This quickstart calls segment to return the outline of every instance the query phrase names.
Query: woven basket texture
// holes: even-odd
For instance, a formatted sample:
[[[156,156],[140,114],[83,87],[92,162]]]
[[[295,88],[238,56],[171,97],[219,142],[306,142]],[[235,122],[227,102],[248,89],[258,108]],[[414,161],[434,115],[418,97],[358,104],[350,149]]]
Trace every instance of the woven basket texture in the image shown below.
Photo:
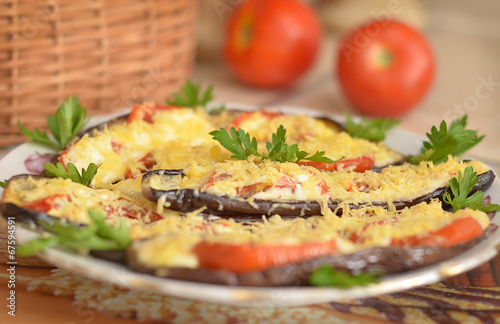
[[[90,115],[109,113],[148,100],[160,102],[166,99],[170,93],[179,89],[191,73],[195,56],[198,6],[197,0],[100,0],[87,1],[53,0],[0,0],[0,147],[28,140],[19,131],[17,125],[18,120],[28,129],[45,128],[47,115],[54,113],[59,105],[71,95],[77,95]]]

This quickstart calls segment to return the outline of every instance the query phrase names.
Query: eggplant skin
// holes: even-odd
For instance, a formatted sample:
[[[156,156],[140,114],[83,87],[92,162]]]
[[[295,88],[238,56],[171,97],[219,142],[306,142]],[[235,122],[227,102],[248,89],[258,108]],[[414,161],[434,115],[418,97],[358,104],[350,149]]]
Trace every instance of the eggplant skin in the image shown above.
[[[45,213],[23,208],[16,205],[12,203],[4,203],[0,205],[0,213],[2,217],[6,220],[10,217],[14,217],[16,219],[16,223],[21,223],[30,228],[35,228],[43,230],[44,228],[38,224],[43,221],[44,223],[53,224],[53,222],[56,218]]]
[[[156,203],[161,197],[165,197],[165,202],[169,204],[167,208],[183,212],[190,212],[201,208],[205,208],[204,213],[215,215],[226,218],[232,218],[254,220],[262,215],[267,216],[278,214],[283,217],[306,217],[316,215],[321,215],[321,202],[311,201],[275,202],[276,201],[255,199],[251,204],[242,198],[234,198],[227,196],[218,196],[197,190],[189,189],[157,190],[152,188],[149,184],[150,178],[155,175],[169,176],[182,174],[182,170],[155,170],[147,173],[143,176],[142,183],[142,189],[144,197]],[[393,204],[399,210],[424,202],[428,202],[436,198],[442,201],[444,193],[451,190],[446,187],[441,187],[430,193],[412,200],[395,201]],[[473,189],[471,194],[479,190],[485,190],[489,188],[495,179],[494,171],[490,170],[478,176],[481,178]],[[343,211],[339,208],[340,201],[332,200],[328,202],[328,208],[332,210],[336,209],[339,216]],[[372,202],[370,206],[379,206],[389,208],[386,202]],[[350,205],[350,209],[357,209],[368,206],[367,204]]]
[[[350,254],[340,255],[333,255],[310,260],[267,269],[262,271],[254,271],[239,274],[223,270],[217,270],[202,268],[195,269],[187,268],[162,268],[154,269],[137,263],[134,253],[133,247],[129,247],[127,254],[129,265],[133,270],[167,278],[224,285],[239,286],[307,286],[310,274],[316,269],[324,265],[328,265],[338,270],[345,270],[352,274],[357,274],[369,272],[380,272],[384,274],[398,273],[426,266],[455,256],[473,246],[488,235],[484,235],[450,248],[429,247],[421,246],[408,248],[392,247],[376,247],[360,250]]]
[[[49,215],[45,213],[23,208],[11,203],[5,203],[0,205],[0,213],[6,221],[10,217],[15,217],[17,223],[23,224],[28,228],[42,230],[46,230],[38,223],[43,222],[49,224],[53,224],[54,220],[58,220],[58,218]],[[125,251],[109,250],[93,250],[89,252],[93,257],[116,263],[126,264],[126,256]]]

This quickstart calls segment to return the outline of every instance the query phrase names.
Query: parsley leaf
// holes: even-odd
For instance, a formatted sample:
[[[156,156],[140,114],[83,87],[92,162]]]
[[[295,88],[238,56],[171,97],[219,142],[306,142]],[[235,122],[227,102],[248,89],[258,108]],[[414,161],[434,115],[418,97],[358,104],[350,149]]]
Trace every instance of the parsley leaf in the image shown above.
[[[88,225],[84,226],[76,225],[59,220],[55,220],[50,223],[40,222],[41,226],[51,233],[51,236],[38,238],[30,241],[26,244],[16,248],[16,255],[21,256],[29,256],[46,248],[52,246],[59,246],[74,249],[103,250],[124,250],[132,242],[127,228],[121,218],[119,227],[106,224],[102,214],[93,210],[89,210],[89,214],[91,221]]]
[[[454,211],[455,212],[465,207],[486,212],[490,212],[500,210],[500,205],[496,204],[492,204],[484,205],[484,194],[480,189],[473,194],[469,195],[475,185],[480,179],[476,172],[474,171],[472,165],[465,168],[463,175],[461,171],[459,171],[458,176],[451,179],[449,182],[452,194],[446,191],[443,197],[444,202],[452,206]]]
[[[418,164],[422,161],[431,161],[437,164],[447,161],[449,155],[455,156],[459,156],[480,142],[484,137],[485,135],[478,137],[477,131],[465,129],[467,122],[467,115],[464,115],[462,118],[454,120],[448,129],[446,122],[442,121],[439,127],[439,131],[434,125],[431,129],[431,133],[426,134],[429,140],[423,142],[420,155],[410,157],[410,164]]]
[[[68,163],[66,169],[63,164],[59,162],[55,165],[51,163],[47,162],[44,164],[46,175],[50,177],[58,177],[68,179],[70,179],[74,182],[80,183],[86,186],[90,186],[100,166],[93,163],[90,163],[86,169],[82,168],[81,175],[78,171],[76,167],[73,163]]]
[[[0,187],[5,188],[9,180],[3,180],[5,181],[0,181]]]
[[[222,111],[226,110],[226,108],[225,104],[221,104],[221,105],[210,108],[209,113],[210,114],[215,114]]]
[[[237,132],[234,127],[231,126],[230,133],[225,129],[221,127],[219,131],[213,131],[209,133],[216,140],[225,148],[234,154],[230,157],[242,160],[246,159],[250,155],[254,154],[252,155],[261,156],[257,151],[257,142],[255,138],[250,139],[250,135],[240,128]]]
[[[18,126],[21,132],[26,136],[31,138],[35,142],[60,150],[64,149],[83,127],[86,121],[86,111],[79,102],[77,97],[70,96],[67,101],[61,104],[55,114],[47,116],[47,123],[52,135],[55,140],[51,139],[47,133],[43,132],[36,128],[34,132],[22,126],[20,122],[18,122]]]
[[[191,81],[187,80],[185,84],[181,89],[181,93],[172,93],[173,100],[167,100],[166,104],[184,107],[194,107],[201,106],[205,107],[207,103],[213,99],[213,86],[210,85],[207,89],[202,92],[201,84],[195,84]]]
[[[308,152],[300,151],[297,144],[290,145],[286,144],[286,130],[283,125],[280,125],[275,133],[273,133],[271,142],[266,142],[267,153],[259,153],[257,150],[257,142],[255,137],[250,138],[250,135],[242,129],[237,130],[232,126],[229,132],[221,126],[220,130],[213,131],[208,133],[224,147],[233,153],[232,158],[244,160],[248,158],[248,156],[253,155],[274,161],[281,162],[297,162],[301,160],[307,160],[331,163],[336,162],[324,156],[325,151],[319,151],[310,156]]]
[[[343,288],[348,288],[358,286],[365,286],[374,283],[380,282],[380,280],[375,274],[371,273],[364,273],[357,275],[353,275],[344,270],[336,270],[328,265],[324,265],[316,269],[309,277],[309,283],[314,286],[333,286]]]
[[[353,137],[365,139],[372,141],[383,141],[386,136],[386,132],[390,129],[400,123],[396,119],[376,118],[368,119],[362,118],[358,124],[351,118],[350,114],[346,113],[346,118],[345,131]]]

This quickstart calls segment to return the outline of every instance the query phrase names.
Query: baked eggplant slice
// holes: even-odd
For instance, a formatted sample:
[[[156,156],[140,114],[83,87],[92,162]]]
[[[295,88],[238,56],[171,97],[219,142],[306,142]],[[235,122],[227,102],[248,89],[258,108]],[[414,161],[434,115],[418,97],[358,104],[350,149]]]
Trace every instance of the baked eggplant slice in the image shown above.
[[[401,211],[387,211],[380,208],[367,208],[351,211],[347,217],[341,218],[314,217],[307,219],[296,218],[292,220],[285,220],[276,216],[260,226],[240,225],[217,231],[214,227],[207,227],[204,232],[194,233],[171,230],[133,242],[127,250],[128,261],[133,269],[165,277],[230,285],[268,286],[291,285],[305,285],[311,272],[324,264],[356,274],[381,270],[386,274],[410,270],[449,258],[465,250],[491,234],[488,216],[484,212],[467,209],[453,213],[442,210],[441,203],[435,200],[428,204],[423,203]]]
[[[127,252],[127,261],[130,267],[136,271],[167,278],[224,285],[241,286],[303,286],[308,285],[308,278],[314,270],[324,265],[328,265],[338,270],[345,270],[352,274],[375,272],[386,274],[393,274],[418,268],[442,261],[457,255],[473,246],[487,236],[482,236],[461,244],[448,248],[418,246],[404,249],[397,247],[377,247],[360,250],[353,253],[341,255],[333,255],[272,268],[261,271],[256,271],[241,273],[237,273],[229,271],[203,268],[150,268],[137,262],[136,253],[133,245]]]
[[[54,218],[63,219],[78,225],[88,224],[90,220],[88,213],[89,209],[99,210],[103,211],[106,220],[117,224],[120,217],[124,218],[126,224],[132,225],[140,223],[148,224],[162,219],[162,216],[149,207],[154,207],[148,200],[136,201],[118,192],[106,189],[93,189],[67,179],[28,175],[18,175],[9,180],[0,203],[0,211],[4,217],[18,215],[17,219],[21,222],[29,224],[36,223],[40,220],[50,223]]]
[[[216,215],[223,217],[252,218],[277,214],[283,217],[320,215],[324,207],[341,214],[343,208],[348,206],[352,209],[368,206],[401,209],[437,198],[442,200],[443,194],[449,190],[449,180],[471,164],[480,175],[480,180],[475,186],[473,192],[488,189],[494,180],[495,174],[483,164],[477,161],[462,162],[451,160],[446,163],[435,166],[431,164],[392,166],[379,173],[368,171],[364,173],[348,172],[321,172],[310,167],[302,167],[292,163],[256,163],[244,161],[234,161],[208,166],[192,166],[183,170],[156,170],[146,173],[142,180],[142,190],[145,197],[170,209],[185,212],[194,211],[203,208],[205,213]]]
[[[85,168],[91,163],[102,164],[92,184],[97,188],[108,188],[114,183],[139,176],[148,171],[156,169],[172,169],[183,168],[192,160],[204,161],[214,163],[230,159],[231,154],[209,135],[211,131],[224,127],[238,126],[247,127],[251,135],[259,139],[259,147],[263,146],[280,124],[288,126],[287,136],[290,143],[297,142],[302,149],[310,152],[323,151],[334,160],[342,158],[351,159],[363,156],[372,159],[374,166],[379,169],[405,160],[405,156],[389,148],[383,143],[376,143],[360,139],[356,139],[343,132],[340,124],[327,118],[275,113],[272,120],[265,120],[270,113],[260,112],[225,111],[212,115],[203,110],[179,107],[168,109],[159,109],[145,120],[133,118],[141,114],[125,115],[90,129],[83,133],[53,160],[64,164],[73,163],[78,169]],[[134,108],[146,107],[146,104]],[[267,127],[260,127],[264,123]]]

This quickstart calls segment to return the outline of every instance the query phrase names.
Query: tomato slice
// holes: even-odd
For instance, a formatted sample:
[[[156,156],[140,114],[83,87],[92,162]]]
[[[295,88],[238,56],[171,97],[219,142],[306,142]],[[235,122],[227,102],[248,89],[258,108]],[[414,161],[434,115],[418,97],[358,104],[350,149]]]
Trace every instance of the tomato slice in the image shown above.
[[[137,170],[141,173],[143,173],[152,170],[152,169],[157,163],[157,161],[153,158],[152,153],[148,153],[137,161],[142,162],[144,167]],[[128,179],[134,178],[138,175],[133,173],[131,169],[129,169],[126,175],[127,180]]]
[[[363,172],[372,169],[374,165],[374,159],[370,156],[362,156],[358,158],[342,160],[338,162],[334,163],[321,162],[315,161],[301,161],[297,162],[299,165],[310,166],[320,170],[329,171],[335,171],[339,168],[345,168],[355,166],[353,171],[358,172]]]
[[[122,201],[124,204],[112,205],[107,205],[103,206],[104,212],[108,215],[114,214],[121,217],[125,217],[131,219],[135,219],[143,221],[146,225],[158,221],[164,218],[159,214],[154,211],[149,211],[145,207],[133,208],[132,203],[128,199],[122,198],[118,198],[118,201]],[[149,213],[149,218],[146,222],[146,217]]]
[[[326,183],[324,180],[320,180],[322,181],[318,184],[318,186],[320,189],[320,194],[323,195],[327,194],[330,190],[330,188]]]
[[[264,118],[269,120],[277,117],[283,114],[281,113],[262,110],[263,111],[252,112],[248,112],[243,114],[233,121],[232,125],[235,129],[239,129],[243,122],[250,118],[252,116],[256,114],[261,114]]]
[[[275,187],[280,188],[290,188],[294,193],[297,188],[297,185],[296,180],[289,176],[284,175],[286,176],[281,176],[277,181],[275,185]]]
[[[58,194],[40,199],[30,203],[23,205],[23,209],[24,208],[40,212],[46,213],[51,210],[51,209],[56,208],[62,204],[64,202],[70,201],[69,200],[69,194],[65,193],[61,193],[63,194]]]
[[[275,184],[268,182],[261,182],[237,188],[236,191],[238,196],[245,197],[249,197],[259,192],[265,191],[272,187],[279,188],[289,188],[293,193],[297,189],[297,185],[294,179],[288,176],[283,176],[276,180]]]
[[[306,260],[315,258],[333,253],[337,248],[337,244],[335,239],[329,241],[304,243],[291,245],[281,244],[238,244],[216,243],[210,243],[203,241],[197,244],[194,249],[194,253],[198,256],[200,266],[205,268],[214,269],[225,270],[238,273],[263,270],[268,268]]]
[[[63,165],[67,172],[66,164],[65,163],[65,159],[68,158],[68,153],[72,145],[69,146],[61,152],[59,156],[58,161],[59,162]]]
[[[421,235],[417,235],[391,240],[391,245],[396,246],[414,246],[419,245],[441,247],[450,247],[463,242],[466,242],[476,237],[481,235],[484,231],[480,224],[472,217],[468,216],[467,217],[456,219],[450,224],[445,226],[440,229]]]
[[[205,187],[205,189],[207,189],[213,186],[216,181],[219,181],[231,178],[231,175],[226,173],[216,173],[215,169],[211,174],[210,173],[209,179]]]
[[[134,107],[128,118],[128,124],[135,120],[143,120],[151,124],[153,121],[152,119],[155,113],[159,110],[165,110],[176,109],[181,108],[177,106],[157,104],[153,105],[147,104],[143,104]]]
[[[261,192],[273,186],[269,183],[264,183],[260,182],[254,184],[241,187],[237,188],[236,191],[237,195],[243,197],[249,197],[259,192]]]

